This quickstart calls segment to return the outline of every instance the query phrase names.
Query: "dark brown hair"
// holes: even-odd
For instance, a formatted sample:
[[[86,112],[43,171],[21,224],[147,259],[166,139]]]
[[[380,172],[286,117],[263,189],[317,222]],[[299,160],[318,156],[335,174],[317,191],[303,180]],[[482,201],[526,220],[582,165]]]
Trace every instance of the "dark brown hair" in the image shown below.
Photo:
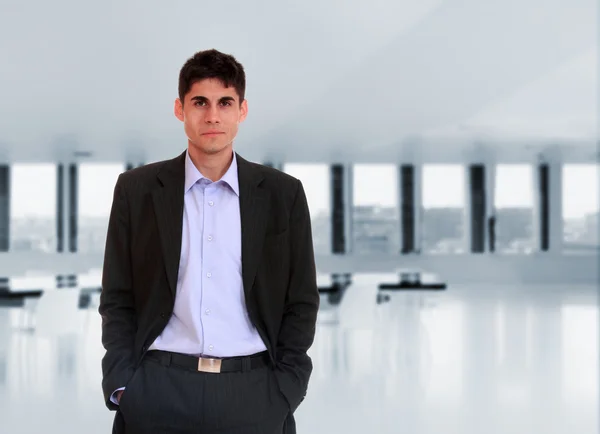
[[[180,99],[183,105],[185,95],[187,94],[195,82],[210,78],[219,79],[225,87],[234,87],[238,95],[240,106],[245,97],[245,74],[243,66],[231,55],[222,53],[214,49],[209,50],[199,51],[189,58],[180,70],[178,91]]]

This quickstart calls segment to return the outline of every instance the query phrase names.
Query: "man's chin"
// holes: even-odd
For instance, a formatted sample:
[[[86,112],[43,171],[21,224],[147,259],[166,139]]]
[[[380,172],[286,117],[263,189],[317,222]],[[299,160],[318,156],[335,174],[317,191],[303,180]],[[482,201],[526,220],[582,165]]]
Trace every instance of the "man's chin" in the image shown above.
[[[228,145],[220,145],[214,144],[210,145],[202,144],[193,144],[194,147],[199,151],[207,155],[214,155],[225,151],[228,147]]]

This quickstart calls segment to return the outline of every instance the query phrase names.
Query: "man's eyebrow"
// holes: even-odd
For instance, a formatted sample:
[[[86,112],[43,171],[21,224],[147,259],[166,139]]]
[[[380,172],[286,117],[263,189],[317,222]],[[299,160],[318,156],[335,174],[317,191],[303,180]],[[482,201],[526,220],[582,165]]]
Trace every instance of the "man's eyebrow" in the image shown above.
[[[204,96],[195,96],[191,98],[191,101],[197,101],[208,102],[208,98],[207,98]],[[219,99],[219,102],[231,101],[235,101],[235,98],[234,98],[230,96],[224,96]]]

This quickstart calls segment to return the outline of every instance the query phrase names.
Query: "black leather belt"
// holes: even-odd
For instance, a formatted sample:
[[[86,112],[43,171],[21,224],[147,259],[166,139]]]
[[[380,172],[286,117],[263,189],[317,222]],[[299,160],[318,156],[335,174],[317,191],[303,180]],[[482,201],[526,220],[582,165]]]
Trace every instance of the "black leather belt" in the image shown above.
[[[248,356],[244,356],[223,358],[215,358],[203,356],[199,357],[178,353],[160,350],[151,350],[146,353],[145,357],[155,360],[166,366],[173,365],[196,371],[213,373],[232,372],[243,372],[262,367],[267,366],[270,360],[269,355],[267,351]]]

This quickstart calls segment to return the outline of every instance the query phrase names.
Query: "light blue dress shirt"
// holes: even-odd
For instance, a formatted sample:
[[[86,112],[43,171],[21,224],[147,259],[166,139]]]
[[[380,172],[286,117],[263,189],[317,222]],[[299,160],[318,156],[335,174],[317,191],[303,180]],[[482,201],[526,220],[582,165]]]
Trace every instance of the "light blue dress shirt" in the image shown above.
[[[181,251],[174,311],[164,330],[150,346],[148,350],[162,350],[199,356],[227,357],[248,355],[267,350],[266,346],[249,318],[245,301],[242,277],[241,246],[241,226],[239,200],[239,186],[235,151],[230,166],[221,179],[214,182],[203,176],[195,166],[186,151],[183,225]],[[116,404],[115,391],[110,399]]]

